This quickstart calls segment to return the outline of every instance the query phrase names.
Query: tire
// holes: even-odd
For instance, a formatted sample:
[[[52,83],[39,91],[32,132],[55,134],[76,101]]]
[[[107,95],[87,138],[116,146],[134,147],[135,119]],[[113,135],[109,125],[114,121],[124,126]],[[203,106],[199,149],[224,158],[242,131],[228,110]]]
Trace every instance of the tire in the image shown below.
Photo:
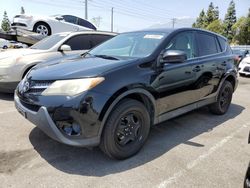
[[[225,81],[222,86],[219,93],[217,100],[217,102],[209,106],[210,112],[217,115],[222,115],[226,113],[231,103],[233,92],[233,88],[232,84],[228,81]]]
[[[118,103],[118,104],[109,116],[106,122],[102,135],[100,146],[101,150],[109,156],[109,157],[120,160],[128,158],[136,154],[142,147],[145,143],[149,133],[150,127],[150,117],[148,112],[145,106],[140,102],[136,100],[130,99],[125,99]]]
[[[51,29],[49,25],[47,23],[43,22],[39,22],[35,24],[33,29],[33,33],[34,32],[38,33],[44,36],[48,36],[51,35]]]

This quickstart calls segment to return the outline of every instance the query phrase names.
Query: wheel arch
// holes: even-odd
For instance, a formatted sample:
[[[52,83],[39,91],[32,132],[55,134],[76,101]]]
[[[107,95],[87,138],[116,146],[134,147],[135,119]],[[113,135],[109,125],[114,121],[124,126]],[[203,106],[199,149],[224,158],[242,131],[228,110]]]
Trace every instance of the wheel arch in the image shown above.
[[[40,24],[44,24],[48,26],[49,28],[50,36],[52,33],[52,29],[51,25],[47,22],[43,20],[38,20],[34,23],[33,27],[32,31],[33,29],[33,33],[37,24],[38,26],[39,22]]]
[[[101,126],[99,130],[99,136],[101,136],[103,129],[107,120],[107,119],[114,108],[120,101],[126,98],[129,98],[134,99],[141,102],[145,105],[148,110],[150,114],[151,122],[151,126],[154,122],[156,113],[155,111],[156,109],[156,105],[155,98],[150,92],[143,88],[136,88],[130,89],[127,87],[123,87],[125,88],[122,88],[113,94],[105,104],[100,114],[99,119],[101,122]]]

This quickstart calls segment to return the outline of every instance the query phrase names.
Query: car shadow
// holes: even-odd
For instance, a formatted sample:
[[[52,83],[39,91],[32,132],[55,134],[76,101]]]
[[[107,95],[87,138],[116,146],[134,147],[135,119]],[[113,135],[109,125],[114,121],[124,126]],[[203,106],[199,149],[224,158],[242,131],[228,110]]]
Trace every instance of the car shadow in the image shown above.
[[[0,93],[0,100],[13,101],[14,99],[14,94],[12,93]]]
[[[204,147],[203,143],[196,143],[189,140],[203,133],[211,131],[222,123],[239,115],[244,109],[244,107],[234,104],[232,104],[227,114],[221,116],[211,115],[206,107],[189,113],[174,119],[165,122],[153,127],[152,128],[147,142],[141,151],[133,157],[126,160],[120,161],[114,160],[109,158],[101,152],[101,150],[97,148],[90,149],[73,147],[62,144],[55,141],[46,136],[40,129],[34,127],[29,136],[30,141],[34,148],[40,155],[44,159],[51,165],[57,169],[66,173],[89,176],[95,176],[99,177],[111,174],[122,172],[145,164],[159,157],[180,144],[186,144],[193,147]]]

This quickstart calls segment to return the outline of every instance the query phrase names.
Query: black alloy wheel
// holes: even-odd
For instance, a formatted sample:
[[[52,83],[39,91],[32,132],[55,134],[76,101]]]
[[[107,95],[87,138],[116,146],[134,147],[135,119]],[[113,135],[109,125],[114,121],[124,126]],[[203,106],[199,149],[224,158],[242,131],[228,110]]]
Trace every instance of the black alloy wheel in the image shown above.
[[[136,100],[130,99],[124,99],[116,105],[107,120],[103,131],[102,136],[100,147],[107,155],[113,158],[118,159],[125,159],[130,157],[136,154],[142,147],[145,143],[150,129],[150,117],[148,112],[145,106],[140,102]]]

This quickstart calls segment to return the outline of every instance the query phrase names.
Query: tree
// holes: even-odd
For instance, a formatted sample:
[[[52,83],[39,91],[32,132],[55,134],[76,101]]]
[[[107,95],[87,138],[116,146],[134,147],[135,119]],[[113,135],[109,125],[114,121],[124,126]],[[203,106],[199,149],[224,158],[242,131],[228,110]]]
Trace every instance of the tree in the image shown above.
[[[219,18],[219,8],[220,7],[216,6],[214,12],[215,20],[218,20]]]
[[[236,15],[235,4],[233,0],[230,3],[225,16],[224,23],[224,34],[228,39],[231,42],[234,36],[234,33],[232,28],[234,24],[235,24],[237,20],[236,19]]]
[[[99,15],[98,17],[93,17],[91,20],[92,24],[93,22],[94,24],[98,29],[100,26],[100,24],[102,19]]]
[[[5,10],[4,13],[3,18],[1,26],[2,30],[6,32],[10,31],[10,20],[8,18],[7,13]]]
[[[205,28],[207,25],[206,19],[207,21],[206,16],[204,9],[202,9],[202,10],[199,15],[199,16],[196,20],[196,21],[192,26],[192,27],[199,28]]]
[[[217,19],[215,20],[211,23],[208,25],[206,29],[219,34],[223,34],[223,22],[221,20]]]
[[[247,17],[242,17],[239,19],[237,21],[233,26],[232,28],[235,35],[233,39],[233,42],[238,44],[241,45],[250,45],[250,10],[249,8],[249,12]]]
[[[208,25],[217,19],[218,19],[218,13],[219,15],[218,9],[215,9],[213,4],[212,1],[209,5],[206,15],[206,17],[207,25]]]
[[[25,14],[25,10],[23,6],[22,5],[20,14]]]

